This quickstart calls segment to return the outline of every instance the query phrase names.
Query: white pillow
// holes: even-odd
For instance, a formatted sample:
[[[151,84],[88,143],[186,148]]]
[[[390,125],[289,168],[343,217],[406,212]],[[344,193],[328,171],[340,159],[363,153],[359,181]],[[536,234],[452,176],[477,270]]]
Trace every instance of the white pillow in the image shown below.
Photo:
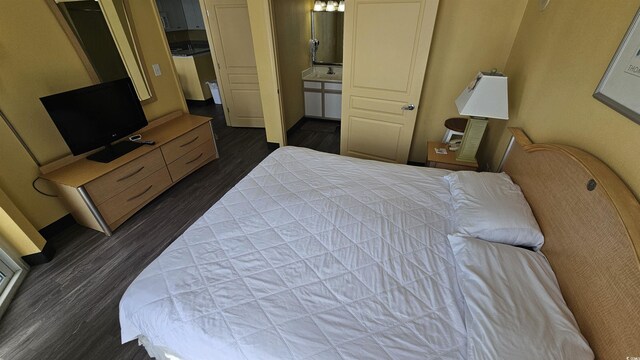
[[[456,228],[457,233],[474,237],[484,240],[532,248],[539,251],[544,242],[544,238],[528,204],[519,187],[511,181],[510,177],[504,173],[480,173],[468,171],[458,171],[444,177],[449,182],[455,213]]]
[[[545,257],[541,253],[506,245],[488,242],[476,239],[449,235],[449,240],[455,256],[457,277],[466,305],[465,321],[467,330],[467,343],[468,359],[570,359],[574,360],[593,359],[594,355],[586,341],[581,334],[573,316],[563,299],[554,274]]]

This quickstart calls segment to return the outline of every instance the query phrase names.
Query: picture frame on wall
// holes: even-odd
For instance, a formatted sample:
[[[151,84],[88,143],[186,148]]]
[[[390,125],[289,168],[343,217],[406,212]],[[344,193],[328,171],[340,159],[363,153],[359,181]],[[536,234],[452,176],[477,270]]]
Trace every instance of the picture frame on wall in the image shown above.
[[[597,99],[640,125],[640,9],[636,14],[628,30],[611,61],[593,95]]]

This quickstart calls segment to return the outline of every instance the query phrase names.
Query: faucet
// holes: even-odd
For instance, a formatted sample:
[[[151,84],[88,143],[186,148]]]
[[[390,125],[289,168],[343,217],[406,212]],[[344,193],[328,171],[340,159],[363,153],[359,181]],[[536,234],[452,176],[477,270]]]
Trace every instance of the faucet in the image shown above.
[[[332,67],[328,67],[327,75],[331,75],[335,74],[335,73]]]

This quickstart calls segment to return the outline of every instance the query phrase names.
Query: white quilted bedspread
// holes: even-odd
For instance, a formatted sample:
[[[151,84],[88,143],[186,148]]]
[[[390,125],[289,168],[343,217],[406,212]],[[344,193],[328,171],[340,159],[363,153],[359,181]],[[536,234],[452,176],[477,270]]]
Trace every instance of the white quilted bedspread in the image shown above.
[[[286,147],[275,151],[213,206],[141,273],[124,294],[120,304],[120,318],[123,343],[139,337],[182,359],[464,359],[466,345],[462,298],[456,281],[452,253],[445,235],[451,231],[452,212],[448,187],[443,177],[447,171],[368,161],[326,154],[302,148]]]

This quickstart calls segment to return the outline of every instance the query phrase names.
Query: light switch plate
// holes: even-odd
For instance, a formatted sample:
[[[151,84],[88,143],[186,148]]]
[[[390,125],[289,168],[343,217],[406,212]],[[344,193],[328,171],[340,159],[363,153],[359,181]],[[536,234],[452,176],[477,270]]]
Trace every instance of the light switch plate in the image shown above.
[[[154,74],[156,77],[161,75],[162,74],[161,71],[159,64],[153,64],[152,66],[154,73]]]

